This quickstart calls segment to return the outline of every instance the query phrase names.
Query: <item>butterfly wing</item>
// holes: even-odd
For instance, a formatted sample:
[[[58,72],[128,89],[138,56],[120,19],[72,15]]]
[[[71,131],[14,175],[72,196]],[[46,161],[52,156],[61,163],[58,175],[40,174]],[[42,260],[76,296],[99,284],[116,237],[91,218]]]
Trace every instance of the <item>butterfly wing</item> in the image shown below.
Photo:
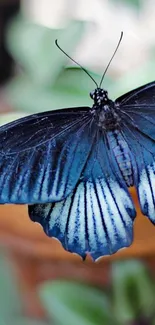
[[[148,84],[138,88],[124,95],[116,100],[116,105],[119,105],[120,109],[123,114],[122,116],[127,120],[125,121],[129,120],[129,123],[135,125],[139,131],[140,132],[154,140],[155,138],[155,82],[152,82]]]
[[[145,105],[154,105],[155,101],[155,81],[154,81],[139,87],[131,91],[130,91],[124,95],[120,96],[115,102],[124,107],[124,108],[130,105],[135,107],[137,105],[141,105],[142,108]]]
[[[5,125],[0,128],[0,203],[15,203],[19,204],[28,203],[44,203],[62,200],[63,198],[67,197],[76,185],[87,160],[92,144],[93,138],[93,134],[91,130],[90,123],[92,118],[89,107],[83,108],[74,108],[35,114],[18,120]]]
[[[132,239],[132,233],[133,223],[136,213],[130,196],[123,180],[122,183],[111,166],[111,163],[108,156],[105,142],[103,137],[97,130],[93,146],[80,180],[70,195],[65,200],[55,203],[49,204],[29,205],[29,214],[31,219],[41,224],[46,234],[51,237],[55,237],[60,240],[65,249],[78,254],[85,258],[87,252],[95,259],[105,255],[109,255],[116,252],[120,248],[131,245]],[[95,123],[93,128],[96,129]]]
[[[123,124],[122,131],[134,156],[136,163],[136,167],[134,170],[135,185],[137,189],[139,200],[141,207],[142,213],[145,215],[155,224],[155,82],[152,82],[135,90],[130,92],[116,100],[116,104],[120,107]]]

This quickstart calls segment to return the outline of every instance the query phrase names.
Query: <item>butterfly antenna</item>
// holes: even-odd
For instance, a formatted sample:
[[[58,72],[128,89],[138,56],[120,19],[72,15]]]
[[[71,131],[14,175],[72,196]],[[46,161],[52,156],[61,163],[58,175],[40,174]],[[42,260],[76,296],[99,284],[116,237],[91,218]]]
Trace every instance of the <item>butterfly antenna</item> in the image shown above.
[[[121,32],[121,35],[117,46],[114,52],[114,53],[111,58],[102,76],[99,86],[99,89],[101,87],[104,77],[113,59],[118,49],[121,42],[123,36],[123,32]]]
[[[90,75],[88,71],[84,68],[76,61],[72,58],[59,46],[58,41],[56,38],[55,43],[56,45],[59,49],[61,51],[71,60],[81,68],[91,79],[95,84],[98,89],[98,85],[94,78]]]

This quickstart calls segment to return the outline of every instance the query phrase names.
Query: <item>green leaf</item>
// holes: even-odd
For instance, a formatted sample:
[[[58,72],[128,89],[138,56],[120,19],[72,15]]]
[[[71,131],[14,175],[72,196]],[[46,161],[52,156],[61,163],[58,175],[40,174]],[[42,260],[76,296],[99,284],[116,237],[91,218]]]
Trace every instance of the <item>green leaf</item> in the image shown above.
[[[10,52],[14,57],[16,61],[21,63],[26,72],[30,75],[30,79],[36,83],[43,85],[53,83],[59,74],[62,68],[66,63],[69,59],[55,46],[55,39],[59,39],[61,47],[65,50],[71,55],[73,50],[79,41],[84,31],[84,23],[79,21],[74,21],[69,24],[65,29],[59,30],[54,29],[50,29],[41,25],[35,24],[25,19],[20,15],[13,19],[13,20],[9,25],[7,33],[7,45]]]
[[[46,309],[50,319],[53,319],[57,324],[62,325],[94,325],[115,324],[115,322],[112,318],[111,312],[108,300],[104,293],[96,289],[89,287],[85,285],[75,283],[62,281],[56,281],[52,283],[48,282],[41,287],[40,292],[41,299],[43,303],[45,309]]]
[[[83,106],[92,106],[92,101],[90,98],[89,93],[94,87],[92,80],[79,68],[68,68],[64,69],[57,79],[54,85],[48,87],[44,87],[34,84],[28,76],[22,76],[15,79],[7,86],[6,91],[7,99],[10,104],[14,109],[27,112],[34,112],[45,111],[62,108],[68,107]],[[90,72],[97,82],[100,80],[100,76],[92,72]],[[110,79],[106,78],[105,88],[112,84]]]
[[[155,325],[155,317],[154,317],[151,323],[151,325]]]
[[[63,70],[62,71],[55,82],[54,86],[54,89],[67,91],[68,93],[72,93],[76,92],[79,96],[87,93],[88,95],[94,88],[95,90],[96,86],[93,81],[81,68],[77,67],[68,67]],[[100,75],[94,72],[87,69],[87,70],[97,83],[99,84],[101,77]],[[110,84],[111,80],[107,78],[105,83],[106,87]]]
[[[1,319],[11,319],[17,315],[21,315],[22,311],[21,301],[19,293],[17,289],[17,285],[13,266],[5,254],[5,252],[0,251],[0,315]]]
[[[122,324],[138,319],[139,315],[143,316],[147,318],[153,315],[155,304],[155,295],[154,284],[152,284],[150,278],[144,265],[139,261],[133,260],[135,261],[129,261],[117,262],[113,264],[112,269],[113,294],[113,299],[114,307],[116,318]]]
[[[54,109],[77,106],[84,106],[89,104],[89,98],[88,93],[78,96],[77,92],[69,93],[66,91],[62,91],[55,89],[45,89],[31,84],[28,79],[22,77],[15,80],[7,88],[7,99],[13,108],[20,111],[29,112],[35,112],[48,111]]]

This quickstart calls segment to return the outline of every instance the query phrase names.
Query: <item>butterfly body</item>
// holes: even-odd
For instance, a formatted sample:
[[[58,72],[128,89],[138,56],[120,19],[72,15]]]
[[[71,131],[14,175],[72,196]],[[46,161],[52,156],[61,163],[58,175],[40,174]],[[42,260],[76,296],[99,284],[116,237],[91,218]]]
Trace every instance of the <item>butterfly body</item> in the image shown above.
[[[91,91],[90,96],[94,101],[94,103],[92,107],[92,113],[95,117],[96,115],[97,126],[98,126],[104,131],[108,131],[117,129],[121,126],[120,125],[121,120],[119,112],[119,108],[113,101],[108,98],[108,92],[101,88],[97,88],[92,92]]]

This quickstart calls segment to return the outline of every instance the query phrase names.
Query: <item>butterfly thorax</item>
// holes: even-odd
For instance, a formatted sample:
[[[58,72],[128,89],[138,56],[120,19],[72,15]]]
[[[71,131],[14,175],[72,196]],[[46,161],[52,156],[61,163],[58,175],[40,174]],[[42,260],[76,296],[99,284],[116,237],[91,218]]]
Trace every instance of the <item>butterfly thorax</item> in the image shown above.
[[[111,131],[117,129],[119,129],[121,120],[119,116],[117,107],[115,107],[115,103],[111,100],[108,97],[108,93],[104,89],[98,88],[92,92],[91,91],[90,96],[94,101],[94,103],[92,108],[92,112],[96,117],[97,121],[97,125],[101,128],[106,131]]]

